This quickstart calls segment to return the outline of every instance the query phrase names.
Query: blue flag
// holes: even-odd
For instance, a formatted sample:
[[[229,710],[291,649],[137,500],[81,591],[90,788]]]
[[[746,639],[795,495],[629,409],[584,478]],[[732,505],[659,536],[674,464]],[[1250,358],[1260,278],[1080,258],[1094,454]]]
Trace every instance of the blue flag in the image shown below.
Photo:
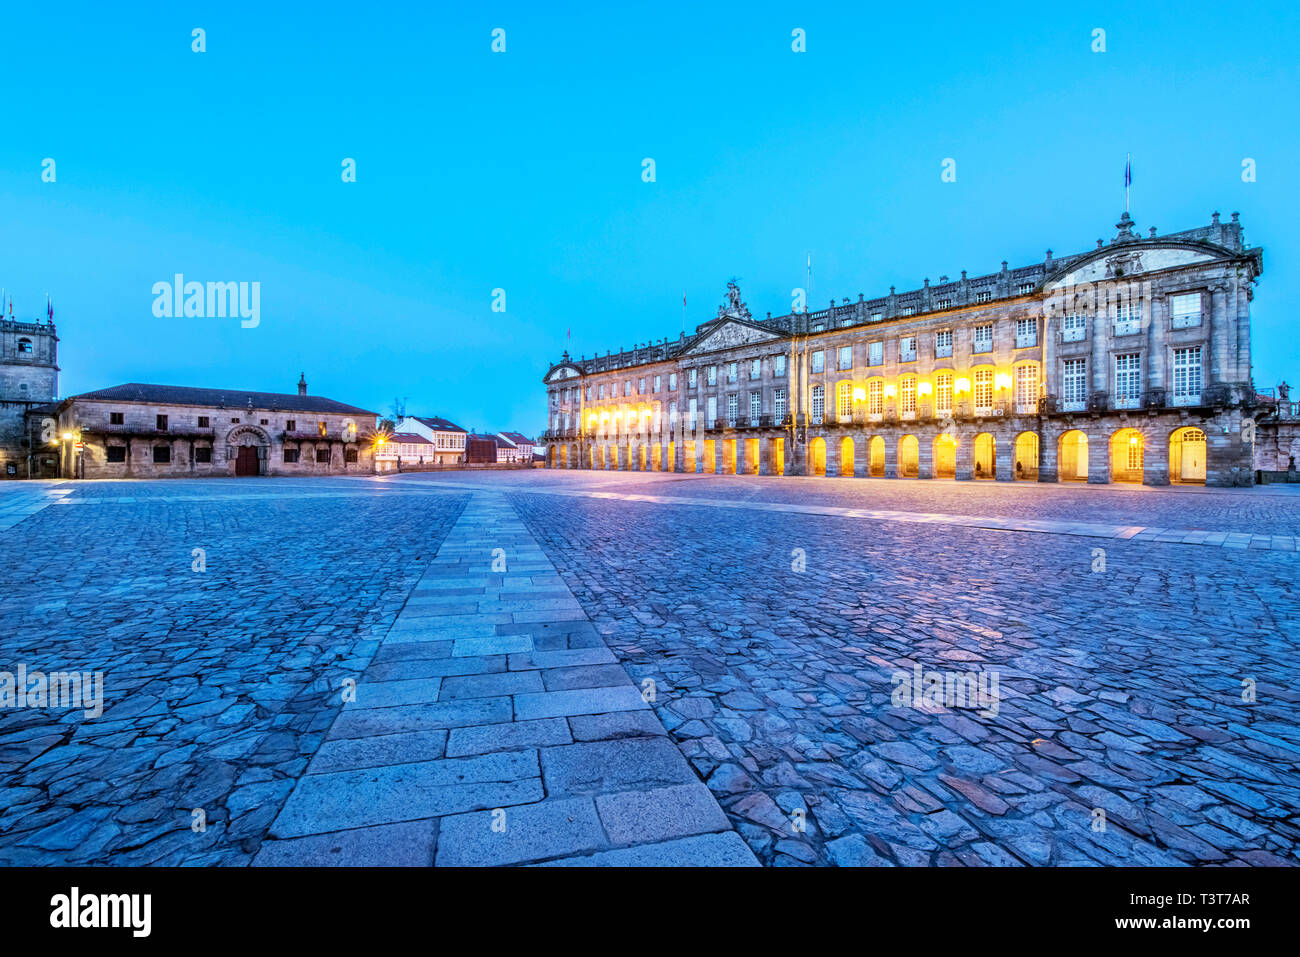
[[[1126,160],[1125,179],[1125,186],[1127,187],[1131,185],[1132,178],[1131,171],[1131,158]]]

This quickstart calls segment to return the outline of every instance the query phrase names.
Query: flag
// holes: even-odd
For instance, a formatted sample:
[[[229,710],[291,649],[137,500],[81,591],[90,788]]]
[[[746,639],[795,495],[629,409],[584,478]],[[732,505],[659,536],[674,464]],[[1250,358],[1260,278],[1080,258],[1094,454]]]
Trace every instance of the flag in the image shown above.
[[[1132,181],[1131,168],[1131,155],[1126,159],[1125,178],[1125,184],[1126,188],[1130,186]]]
[[[47,293],[47,318],[52,322],[53,315],[52,300]]]

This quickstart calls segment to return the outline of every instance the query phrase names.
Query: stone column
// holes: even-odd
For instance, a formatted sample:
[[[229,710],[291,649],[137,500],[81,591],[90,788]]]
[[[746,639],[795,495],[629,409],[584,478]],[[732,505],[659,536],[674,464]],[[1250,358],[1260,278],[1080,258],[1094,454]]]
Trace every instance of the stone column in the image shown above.
[[[892,479],[899,477],[898,466],[898,445],[901,435],[897,434],[886,434],[884,438],[885,442],[885,477]]]
[[[773,444],[770,438],[765,436],[761,436],[758,441],[758,453],[759,457],[758,466],[758,475],[768,475],[772,473],[771,459],[773,448]]]
[[[717,437],[713,440],[714,456],[711,471],[715,474],[725,474],[725,442],[721,437],[721,433],[714,433]]]
[[[1004,434],[994,433],[995,445],[995,480],[1000,481],[1012,481],[1014,477],[1014,437]]]
[[[934,475],[934,442],[935,436],[917,431],[916,435],[918,442],[918,479],[932,479]]]
[[[839,433],[827,430],[823,434],[826,450],[826,466],[825,471],[827,477],[839,477],[841,468],[841,455],[840,448],[842,437]]]
[[[1163,430],[1150,427],[1143,429],[1143,484],[1149,486],[1165,486],[1170,484],[1169,475],[1169,441]]]
[[[735,441],[735,458],[736,474],[741,475],[746,474],[746,465],[747,461],[746,448],[747,439],[744,437],[738,437]]]
[[[1087,435],[1089,444],[1088,467],[1088,484],[1109,484],[1111,471],[1110,466],[1110,433],[1093,427],[1083,429]]]
[[[975,432],[959,433],[955,436],[956,442],[954,465],[954,479],[960,481],[973,480],[974,462],[974,440]]]
[[[1210,350],[1209,378],[1207,384],[1217,384],[1225,382],[1228,351],[1228,320],[1226,294],[1226,283],[1217,283],[1210,287],[1210,306],[1206,320],[1210,326],[1207,332]]]
[[[1162,389],[1166,387],[1167,378],[1166,361],[1166,345],[1170,308],[1168,296],[1163,296],[1151,300],[1151,313],[1148,334],[1148,358],[1146,376],[1148,389]]]
[[[1054,426],[1039,428],[1039,465],[1038,482],[1059,482],[1059,437],[1062,430]]]
[[[854,477],[867,477],[869,473],[869,437],[865,434],[855,434],[854,439]]]

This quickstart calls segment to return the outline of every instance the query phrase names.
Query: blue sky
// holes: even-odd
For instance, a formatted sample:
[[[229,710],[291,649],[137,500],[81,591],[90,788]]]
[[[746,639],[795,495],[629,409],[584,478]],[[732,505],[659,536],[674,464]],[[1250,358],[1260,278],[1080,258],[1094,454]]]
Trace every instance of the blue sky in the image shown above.
[[[586,355],[680,333],[685,291],[690,329],[714,314],[733,275],[755,315],[785,313],[812,254],[814,305],[969,271],[972,275],[1091,248],[1123,211],[1123,157],[1134,154],[1133,215],[1140,230],[1176,231],[1240,211],[1248,243],[1265,247],[1265,269],[1253,307],[1255,383],[1300,382],[1300,340],[1283,327],[1299,304],[1300,23],[1291,4],[1015,5],[713,4],[462,5],[325,3],[278,13],[271,4],[9,5],[0,18],[3,79],[0,122],[0,278],[21,317],[43,316],[46,292],[54,294],[64,395],[131,381],[291,391],[303,370],[314,392],[386,413],[399,395],[413,413],[447,415],[466,427],[541,431],[545,414],[541,375],[566,346]],[[155,318],[151,286],[179,272],[194,280],[261,282],[261,325],[245,330],[236,319]],[[207,53],[191,53],[192,28],[206,29]],[[342,158],[357,160],[357,183],[341,182]],[[957,182],[941,183],[940,162],[956,159]],[[506,29],[506,53],[491,53],[491,30]],[[807,53],[791,52],[792,29],[806,30]],[[1241,182],[1244,157],[1257,161],[1257,182]],[[1090,51],[1094,28],[1106,30],[1106,53]],[[43,158],[56,160],[56,182],[41,182]],[[656,160],[656,183],[641,181],[644,157]],[[506,290],[506,312],[492,312],[493,289]]]

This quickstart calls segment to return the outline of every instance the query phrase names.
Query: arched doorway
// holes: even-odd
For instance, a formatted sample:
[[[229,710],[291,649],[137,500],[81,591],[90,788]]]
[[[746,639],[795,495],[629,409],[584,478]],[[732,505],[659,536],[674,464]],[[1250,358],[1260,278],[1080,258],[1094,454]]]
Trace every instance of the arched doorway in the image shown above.
[[[227,436],[227,460],[233,462],[235,476],[257,476],[265,473],[268,451],[271,443],[268,435],[258,427],[245,425],[231,430]]]
[[[840,476],[852,476],[854,473],[854,442],[852,438],[847,436],[841,439],[840,446]]]
[[[562,446],[560,449],[560,467],[566,469],[569,467],[568,446]]]
[[[779,437],[771,440],[770,446],[771,450],[771,458],[770,467],[773,475],[785,475],[784,438]]]
[[[884,437],[878,435],[871,438],[868,449],[869,475],[873,477],[885,477],[885,467],[886,449]]]
[[[1112,436],[1110,444],[1111,458],[1111,481],[1117,483],[1141,483],[1143,479],[1144,453],[1144,435],[1136,428],[1125,428],[1116,431]]]
[[[975,479],[996,479],[996,444],[995,437],[990,433],[981,433],[976,435],[973,444],[972,474]]]
[[[1169,479],[1172,484],[1185,484],[1204,485],[1206,480],[1207,462],[1207,444],[1205,431],[1194,427],[1185,427],[1174,431],[1170,437],[1169,466],[1170,470]]]
[[[1017,480],[1025,480],[1034,481],[1038,480],[1039,462],[1039,435],[1035,432],[1023,432],[1017,437],[1014,448],[1013,476]]]
[[[1080,430],[1069,430],[1061,435],[1058,444],[1058,480],[1062,482],[1087,482],[1089,469],[1088,436]]]
[[[826,467],[826,454],[825,439],[818,437],[812,440],[809,445],[809,471],[812,476],[824,476]]]
[[[919,443],[915,435],[904,435],[898,441],[898,476],[902,478],[916,478],[919,474]]]
[[[956,472],[956,460],[957,442],[956,437],[949,433],[942,433],[935,437],[933,445],[934,474],[935,478],[955,478]]]
[[[760,470],[760,441],[756,438],[744,439],[744,469],[747,474],[759,474]]]

